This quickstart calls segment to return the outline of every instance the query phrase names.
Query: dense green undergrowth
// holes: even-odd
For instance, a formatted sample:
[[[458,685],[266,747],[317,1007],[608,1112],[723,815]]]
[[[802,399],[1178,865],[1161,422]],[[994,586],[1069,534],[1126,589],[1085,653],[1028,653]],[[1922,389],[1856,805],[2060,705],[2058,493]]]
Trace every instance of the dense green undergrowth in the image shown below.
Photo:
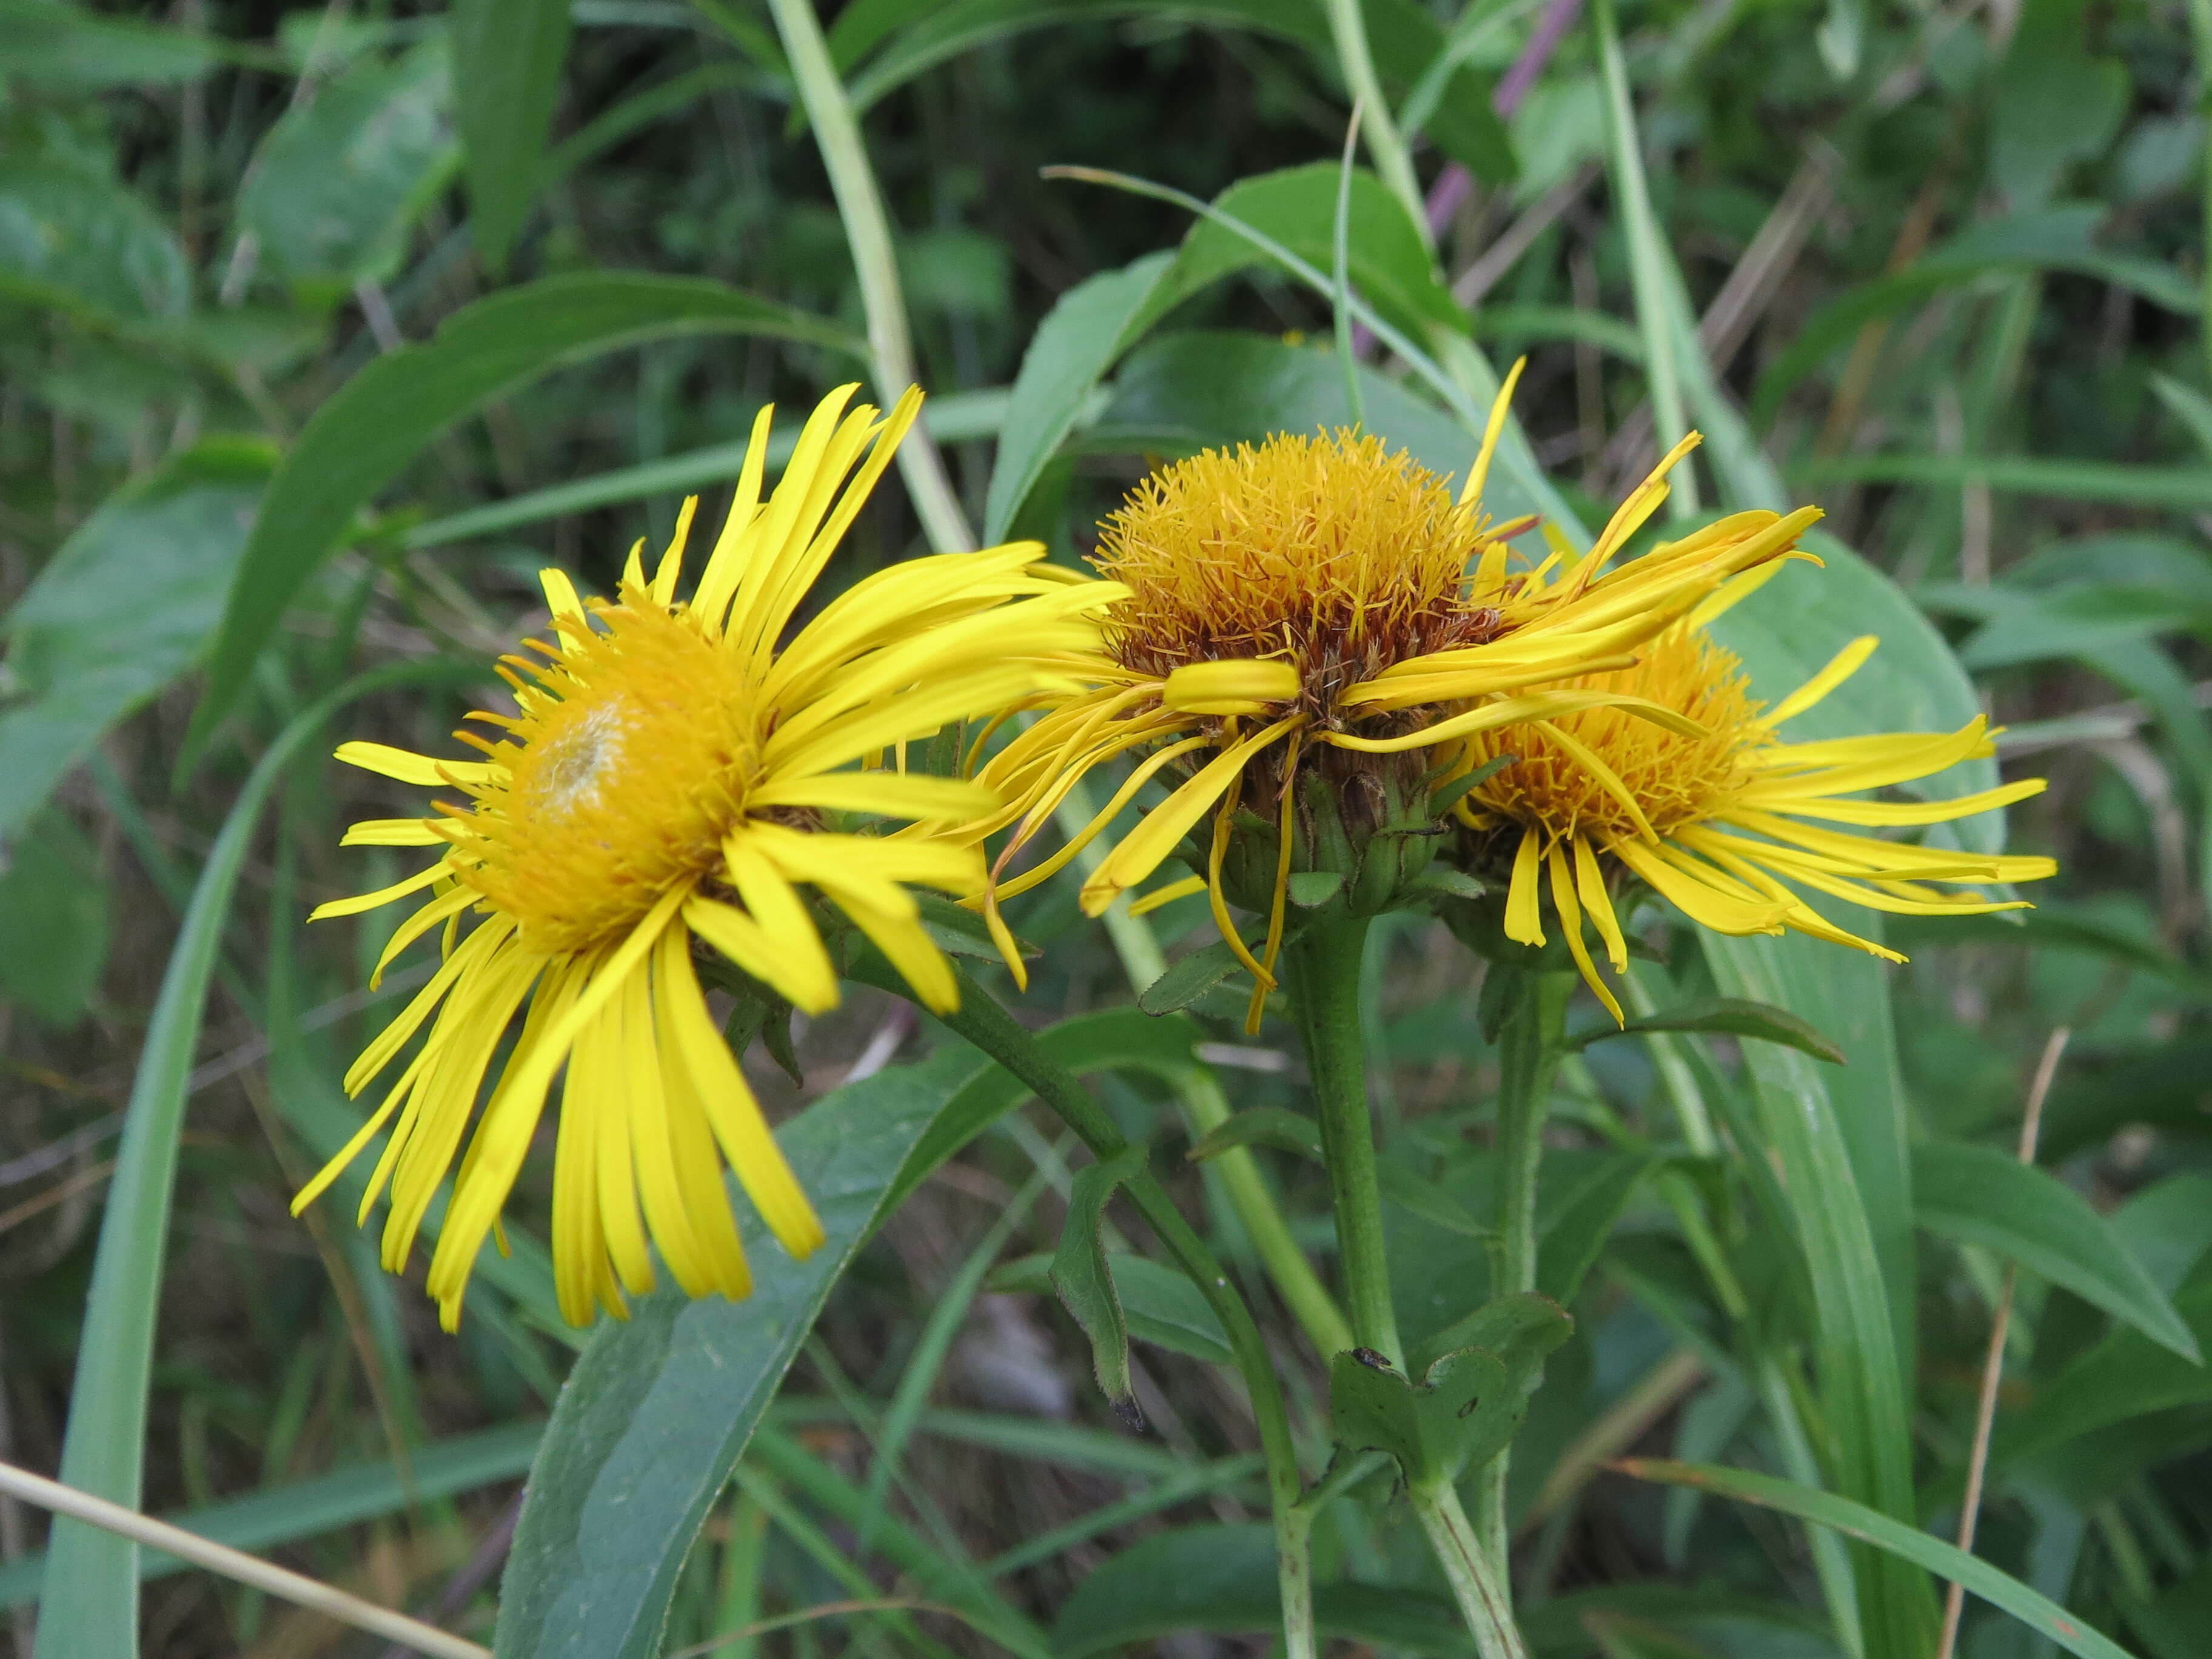
[[[1826,572],[1791,569],[1724,623],[1762,695],[1778,697],[1862,632],[1883,649],[1806,735],[2001,722],[1996,755],[1943,783],[2048,775],[2048,793],[1956,834],[2060,860],[2017,916],[1889,919],[1903,968],[1814,946],[1655,929],[1638,971],[1650,1028],[1577,1049],[1552,1089],[1536,1285],[1573,1314],[1516,1441],[1507,1498],[1522,1627],[1546,1659],[1933,1654],[1995,1307],[2011,1310],[1960,1655],[2212,1650],[2212,1141],[2207,1141],[2212,465],[2204,218],[2210,8],[2164,3],[1369,0],[1355,51],[1342,0],[854,0],[822,18],[861,144],[843,149],[779,0],[473,0],[437,8],[0,0],[0,1460],[69,1480],[515,1655],[1091,1653],[1261,1651],[1279,1616],[1261,1443],[1219,1318],[1084,1172],[1090,1157],[971,1041],[866,984],[798,1033],[789,1077],[761,1044],[745,1060],[832,1234],[805,1265],[755,1240],[761,1293],[740,1304],[648,1297],[626,1327],[562,1325],[545,1260],[550,1158],[533,1162],[453,1337],[334,1203],[292,1220],[289,1196],[359,1121],[338,1079],[422,968],[361,991],[389,923],[301,924],[312,905],[406,873],[390,848],[336,850],[344,823],[419,807],[327,762],[341,735],[434,748],[543,611],[534,572],[550,562],[600,591],[696,491],[718,515],[762,403],[798,415],[843,380],[918,380],[950,487],[878,493],[823,590],[962,534],[1035,538],[1073,562],[1127,486],[1164,457],[1357,419],[1443,474],[1465,471],[1500,366],[1529,357],[1489,498],[1583,540],[1686,424],[1707,434],[1678,511],[1820,504]],[[1073,875],[1015,902],[1032,981],[967,964],[1090,1090],[1249,1296],[1281,1376],[1306,1480],[1332,1468],[1328,1360],[1247,1218],[1264,1188],[1325,1280],[1335,1272],[1325,1176],[1279,1139],[1200,1164],[1182,1154],[1230,1113],[1310,1105],[1291,1021],[1243,1034],[1243,994],[1160,975],[1216,938],[1201,898],[1106,929],[1080,918]],[[1486,1297],[1499,1059],[1480,962],[1425,915],[1377,922],[1358,985],[1396,1307],[1416,1351]],[[371,1637],[74,1528],[0,1498],[0,1642],[44,1659],[379,1652]],[[1473,1652],[1391,1469],[1344,1459],[1311,1516],[1318,1629],[1384,1654]],[[1091,1341],[1051,1291],[1064,1236],[1093,1245],[1126,1321],[1137,1433],[1094,1386]],[[2014,1157],[2030,1074],[2066,1029],[2029,1168]],[[1360,167],[1339,169],[1354,98],[1370,99]],[[886,242],[848,189],[856,164],[882,198]]]

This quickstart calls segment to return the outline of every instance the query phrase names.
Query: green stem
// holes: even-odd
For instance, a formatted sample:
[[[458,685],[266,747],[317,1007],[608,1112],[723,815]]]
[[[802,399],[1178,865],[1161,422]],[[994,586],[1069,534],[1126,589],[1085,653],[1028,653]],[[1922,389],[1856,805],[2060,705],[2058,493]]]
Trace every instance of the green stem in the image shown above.
[[[1359,0],[1325,0],[1339,65],[1352,94],[1361,106],[1361,122],[1369,151],[1384,183],[1401,202],[1426,247],[1433,249],[1434,240],[1429,224],[1425,204],[1408,154],[1375,69]]]
[[[1319,1353],[1325,1357],[1355,1346],[1348,1323],[1291,1232],[1272,1188],[1249,1148],[1234,1147],[1207,1162],[1207,1177],[1217,1179],[1276,1289]],[[1109,908],[1103,919],[1133,991],[1141,994],[1166,971],[1167,961],[1146,919],[1129,915],[1126,898]],[[1220,1126],[1231,1115],[1227,1100],[1212,1069],[1195,1066],[1175,1085],[1186,1123],[1194,1141]],[[1055,816],[1059,826],[1071,838],[1080,832],[1096,813],[1095,802],[1085,785],[1079,781],[1067,793]],[[1086,875],[1103,861],[1104,849],[1095,841],[1077,856]]]
[[[878,392],[887,406],[916,380],[915,361],[890,229],[848,92],[836,72],[811,0],[769,0],[769,5],[836,200],[859,281]],[[973,550],[976,542],[924,421],[919,421],[897,454],[902,473],[932,545],[940,553]]]
[[[1494,1297],[1534,1291],[1537,1280],[1536,1198],[1545,1122],[1554,1073],[1561,1056],[1565,1011],[1577,978],[1571,970],[1523,971],[1501,1035],[1497,1163],[1497,1222],[1500,1237]],[[1501,1582],[1506,1583],[1510,1539],[1505,1511],[1510,1446],[1487,1465],[1480,1477],[1477,1511],[1490,1564]]]
[[[1146,1170],[1123,1188],[1164,1244],[1193,1279],[1223,1327],[1247,1390],[1262,1443],[1278,1545],[1278,1565],[1287,1659],[1316,1659],[1308,1542],[1311,1520],[1297,1509],[1304,1490],[1285,1404],[1263,1339],[1243,1299],[1233,1289],[1224,1267],[1185,1220],[1159,1182]],[[963,970],[960,974],[961,1002],[956,1012],[942,1016],[945,1024],[1027,1085],[1102,1160],[1125,1151],[1128,1142],[1075,1075],[1043,1050],[998,1002]],[[898,994],[910,994],[896,974],[865,958],[850,970],[854,977]]]
[[[1408,1494],[1437,1558],[1442,1565],[1463,1619],[1474,1636],[1480,1659],[1526,1659],[1527,1650],[1513,1621],[1509,1592],[1463,1510],[1456,1489],[1447,1480],[1431,1491],[1415,1490]]]
[[[1359,997],[1367,918],[1316,919],[1283,954],[1287,987],[1304,1048],[1330,1183],[1346,1296],[1356,1345],[1376,1352],[1402,1373],[1407,1364],[1390,1291],[1376,1153],[1367,1095]]]

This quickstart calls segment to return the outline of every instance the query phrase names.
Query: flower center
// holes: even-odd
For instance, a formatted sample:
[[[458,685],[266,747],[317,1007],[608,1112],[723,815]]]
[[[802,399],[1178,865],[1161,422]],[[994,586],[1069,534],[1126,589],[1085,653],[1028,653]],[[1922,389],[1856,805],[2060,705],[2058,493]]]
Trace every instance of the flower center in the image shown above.
[[[1334,720],[1337,693],[1406,658],[1493,638],[1500,627],[1497,611],[1465,598],[1468,565],[1480,542],[1477,509],[1455,504],[1443,482],[1378,439],[1340,430],[1331,436],[1277,435],[1257,447],[1204,452],[1147,477],[1103,526],[1095,568],[1131,591],[1108,622],[1109,647],[1117,661],[1139,673],[1163,676],[1192,663],[1259,657],[1287,658],[1298,671],[1305,710],[1317,720]]]
[[[1692,738],[1617,708],[1598,708],[1562,718],[1553,723],[1606,764],[1662,837],[1723,811],[1747,775],[1739,761],[1746,750],[1772,739],[1753,722],[1761,706],[1753,700],[1739,659],[1697,630],[1678,625],[1650,642],[1633,667],[1559,683],[1559,689],[1595,689],[1632,693],[1680,712],[1706,728],[1709,735]],[[1472,792],[1474,810],[1546,831],[1555,839],[1581,833],[1601,846],[1641,833],[1625,804],[1540,724],[1480,734],[1468,744],[1468,757],[1477,766],[1502,752],[1520,757]]]
[[[565,953],[617,941],[674,884],[696,879],[718,861],[722,837],[742,817],[745,793],[757,769],[759,738],[737,660],[708,640],[681,613],[672,616],[639,594],[625,593],[626,605],[596,607],[592,630],[563,627],[557,651],[519,694],[520,714],[489,754],[503,770],[474,790],[473,810],[456,815],[461,880],[520,923],[523,943],[532,950]]]

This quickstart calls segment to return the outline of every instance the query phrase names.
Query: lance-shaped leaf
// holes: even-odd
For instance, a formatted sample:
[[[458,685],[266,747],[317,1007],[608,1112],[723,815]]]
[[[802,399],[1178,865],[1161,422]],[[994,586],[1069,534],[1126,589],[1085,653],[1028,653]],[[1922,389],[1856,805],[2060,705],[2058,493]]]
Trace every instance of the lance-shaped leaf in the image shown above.
[[[1127,1322],[1103,1243],[1104,1208],[1115,1189],[1143,1170],[1144,1148],[1132,1146],[1111,1158],[1090,1165],[1076,1176],[1070,1195],[1066,1224],[1051,1269],[1054,1289],[1091,1342],[1096,1378],[1117,1414],[1132,1430],[1142,1430],[1145,1419],[1134,1397],[1130,1372]]]

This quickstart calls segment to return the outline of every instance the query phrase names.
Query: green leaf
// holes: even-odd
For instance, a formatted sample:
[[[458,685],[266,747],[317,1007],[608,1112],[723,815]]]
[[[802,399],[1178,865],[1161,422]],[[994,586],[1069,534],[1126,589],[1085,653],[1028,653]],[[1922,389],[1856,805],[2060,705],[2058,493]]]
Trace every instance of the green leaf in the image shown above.
[[[160,216],[141,198],[106,175],[59,162],[25,158],[0,161],[0,294],[87,318],[128,323],[182,316],[190,305],[190,276],[177,241]]]
[[[788,1257],[743,1206],[744,1231],[756,1286],[747,1301],[690,1300],[671,1289],[637,1300],[628,1322],[603,1323],[569,1376],[537,1457],[503,1584],[495,1651],[503,1656],[572,1654],[601,1659],[657,1653],[660,1626],[684,1555],[837,1279],[886,1212],[893,1181],[929,1125],[979,1067],[974,1055],[949,1048],[919,1066],[893,1067],[831,1092],[781,1128],[778,1138],[817,1208],[827,1242],[805,1261]]]
[[[1541,1206],[1552,1212],[1543,1218],[1539,1238],[1537,1289],[1563,1306],[1571,1304],[1589,1270],[1601,1253],[1618,1221],[1645,1178],[1660,1166],[1660,1161],[1639,1153],[1625,1152],[1606,1158],[1565,1195],[1564,1201]]]
[[[1279,1631],[1280,1617],[1274,1540],[1269,1525],[1193,1525],[1156,1533],[1114,1554],[1086,1577],[1061,1607],[1052,1632],[1053,1646],[1062,1659],[1076,1659],[1188,1629],[1231,1634]],[[1337,1583],[1316,1586],[1314,1618],[1321,1632],[1382,1649],[1463,1659],[1471,1645],[1449,1601],[1417,1589]]]
[[[1261,441],[1278,432],[1309,433],[1347,423],[1352,417],[1334,353],[1286,344],[1278,338],[1231,332],[1199,331],[1158,337],[1131,355],[1116,380],[1115,398],[1085,441],[1086,448],[1115,453],[1158,451],[1176,453]],[[1480,437],[1388,378],[1363,368],[1361,384],[1367,426],[1445,480],[1465,476]],[[1504,520],[1531,513],[1557,517],[1562,506],[1541,475],[1525,465],[1525,444],[1502,444],[1485,495],[1492,516]]]
[[[432,38],[389,64],[367,56],[319,88],[314,97],[295,101],[264,137],[247,170],[236,204],[240,229],[252,238],[264,269],[292,283],[310,303],[328,305],[360,281],[386,282],[399,269],[415,221],[441,191],[459,158],[451,128],[448,55],[443,38]]]
[[[1431,1491],[1491,1462],[1516,1434],[1547,1358],[1572,1331],[1572,1322],[1559,1306],[1540,1295],[1524,1294],[1494,1300],[1454,1327],[1431,1346],[1438,1351],[1416,1384],[1364,1349],[1337,1354],[1330,1361],[1330,1406],[1335,1436],[1345,1450],[1381,1450],[1396,1460],[1410,1487]]]
[[[2026,1412],[2001,1424],[1991,1450],[1993,1468],[2009,1468],[2102,1428],[2178,1407],[2212,1401],[2212,1368],[2186,1360],[2131,1328],[2118,1329],[2075,1358],[2039,1389]],[[2174,1295],[2173,1306],[2201,1347],[2212,1344],[2212,1277],[2201,1276]]]
[[[1426,246],[1396,197],[1370,173],[1354,170],[1347,185],[1347,250],[1351,276],[1358,292],[1395,325],[1419,338],[1432,325],[1464,332],[1467,318],[1439,280]],[[1239,180],[1213,199],[1216,209],[1268,236],[1319,270],[1330,270],[1334,264],[1334,229],[1340,172],[1334,163],[1318,162]],[[1139,334],[1182,301],[1228,275],[1273,263],[1260,248],[1220,223],[1202,218],[1192,226],[1171,266],[1160,278],[1130,331]]]
[[[106,969],[109,943],[109,893],[91,846],[68,817],[54,811],[43,817],[7,846],[8,866],[0,878],[0,994],[48,1025],[66,1026],[82,1016]]]
[[[58,1477],[67,1484],[133,1509],[139,1507],[153,1346],[185,1105],[211,978],[236,884],[253,842],[259,811],[294,757],[337,711],[361,696],[452,673],[444,664],[416,662],[357,677],[295,717],[266,750],[234,799],[204,865],[163,975],[137,1066],[95,1252]],[[57,1516],[50,1536],[49,1563],[39,1622],[40,1655],[130,1654],[137,1651],[138,1598],[114,1590],[136,1580],[139,1546],[81,1522]]]
[[[1717,1466],[1629,1458],[1615,1467],[1637,1478],[1692,1487],[1786,1513],[1841,1533],[1964,1586],[1970,1591],[2008,1613],[2081,1659],[2130,1659],[2127,1652],[2061,1607],[1981,1559],[1861,1504],[1770,1476]]]
[[[453,71],[475,244],[495,270],[504,270],[507,254],[538,186],[570,30],[569,0],[458,0],[452,15]]]
[[[210,439],[186,450],[109,498],[69,537],[0,625],[9,641],[9,669],[21,697],[0,714],[0,837],[12,836],[35,814],[59,781],[114,725],[174,680],[190,664],[215,624],[276,458],[270,446],[248,440]]]
[[[447,319],[431,342],[386,354],[368,365],[317,410],[276,471],[231,587],[210,669],[209,686],[187,737],[184,763],[188,766],[240,693],[287,605],[344,533],[357,511],[398,477],[419,452],[453,422],[563,364],[648,340],[700,333],[758,333],[860,354],[861,346],[844,332],[782,306],[708,280],[610,272],[555,276],[479,301]]]
[[[656,1646],[684,1557],[837,1278],[884,1217],[981,1129],[1028,1097],[1019,1082],[964,1049],[949,1048],[917,1066],[895,1067],[825,1096],[778,1133],[823,1223],[829,1242],[805,1263],[792,1261],[749,1219],[744,1224],[756,1290],[746,1302],[688,1301],[672,1291],[641,1299],[628,1323],[603,1325],[578,1363],[549,1425],[504,1583],[496,1652],[503,1658],[649,1659]],[[1198,1030],[1186,1020],[1153,1020],[1127,1008],[1064,1022],[1037,1035],[1054,1059],[1081,1073],[1111,1066],[1176,1076],[1194,1065],[1189,1052]]]
[[[2087,1200],[2051,1174],[1994,1148],[1931,1139],[1914,1147],[1913,1176],[1917,1215],[1926,1228],[1955,1242],[1985,1246],[2065,1287],[2188,1360],[2203,1363],[2197,1340],[2159,1286]]]
[[[1103,1238],[1104,1209],[1115,1189],[1144,1170],[1145,1151],[1133,1145],[1110,1158],[1087,1166],[1076,1175],[1068,1200],[1066,1223],[1050,1273],[1054,1291],[1091,1342],[1096,1379],[1118,1416],[1133,1431],[1142,1431],[1144,1419],[1134,1396],[1129,1365],[1127,1327],[1114,1275],[1108,1267]]]
[[[1128,1252],[1113,1251],[1106,1258],[1131,1337],[1210,1364],[1231,1364],[1234,1356],[1218,1320],[1189,1277],[1170,1266]],[[1039,1253],[1003,1264],[992,1276],[988,1285],[993,1291],[1053,1294],[1052,1255]]]
[[[1340,870],[1293,871],[1286,879],[1286,896],[1291,903],[1301,908],[1316,908],[1328,902],[1343,888],[1345,878]]]
[[[0,0],[0,77],[65,94],[193,80],[222,61],[251,61],[265,68],[264,53],[245,50],[209,35],[118,16],[107,16],[52,0]]]
[[[1238,1146],[1267,1146],[1319,1163],[1323,1157],[1319,1125],[1310,1117],[1285,1108],[1259,1107],[1236,1113],[1192,1145],[1185,1156],[1193,1163],[1204,1162]]]
[[[1060,1062],[1080,1074],[1103,1069],[1127,1069],[1147,1073],[1171,1084],[1205,1069],[1193,1054],[1193,1046],[1204,1038],[1200,1027],[1185,1018],[1154,1018],[1124,1006],[1063,1021],[1039,1034],[1039,1039]],[[927,1130],[911,1160],[893,1187],[890,1205],[900,1203],[933,1170],[992,1122],[1030,1097],[1024,1084],[1003,1069],[989,1066],[970,1079]]]
[[[1784,1044],[1832,1064],[1844,1065],[1846,1057],[1840,1048],[1799,1015],[1773,1006],[1726,996],[1691,1000],[1617,1026],[1600,1025],[1569,1036],[1568,1048],[1574,1052],[1606,1039],[1656,1031],[1718,1033]]]
[[[1203,1162],[1241,1146],[1267,1146],[1322,1164],[1324,1157],[1318,1127],[1310,1117],[1285,1108],[1261,1107],[1237,1113],[1194,1144],[1186,1155],[1193,1162]],[[1377,1169],[1380,1192],[1388,1201],[1445,1229],[1469,1237],[1487,1240],[1495,1237],[1495,1231],[1479,1221],[1438,1186],[1423,1179],[1401,1164],[1385,1159]]]
[[[1096,274],[1062,295],[1033,334],[1006,409],[986,506],[983,539],[989,545],[1004,540],[1040,476],[1074,424],[1101,378],[1131,343],[1131,331],[1174,257],[1164,252],[1146,257],[1121,270]]]
[[[1966,456],[1905,453],[1841,456],[1809,461],[1792,470],[1793,481],[1807,486],[1851,483],[1913,484],[1949,489],[1978,484],[2000,493],[2196,512],[2212,506],[2212,466],[2168,467],[2019,455]]]
[[[1158,1016],[1178,1012],[1197,1002],[1206,994],[1243,970],[1243,963],[1228,940],[1218,940],[1177,960],[1158,978],[1139,994],[1137,1005],[1147,1014]],[[1286,933],[1286,941],[1296,937],[1298,930],[1293,926]]]
[[[352,1465],[310,1479],[273,1486],[162,1517],[187,1531],[237,1549],[257,1553],[307,1540],[520,1476],[526,1470],[544,1425],[520,1421],[411,1449],[404,1471],[389,1459]],[[35,1599],[46,1562],[42,1552],[0,1565],[0,1609]],[[142,1581],[191,1570],[187,1564],[159,1550],[146,1550],[138,1562]]]

